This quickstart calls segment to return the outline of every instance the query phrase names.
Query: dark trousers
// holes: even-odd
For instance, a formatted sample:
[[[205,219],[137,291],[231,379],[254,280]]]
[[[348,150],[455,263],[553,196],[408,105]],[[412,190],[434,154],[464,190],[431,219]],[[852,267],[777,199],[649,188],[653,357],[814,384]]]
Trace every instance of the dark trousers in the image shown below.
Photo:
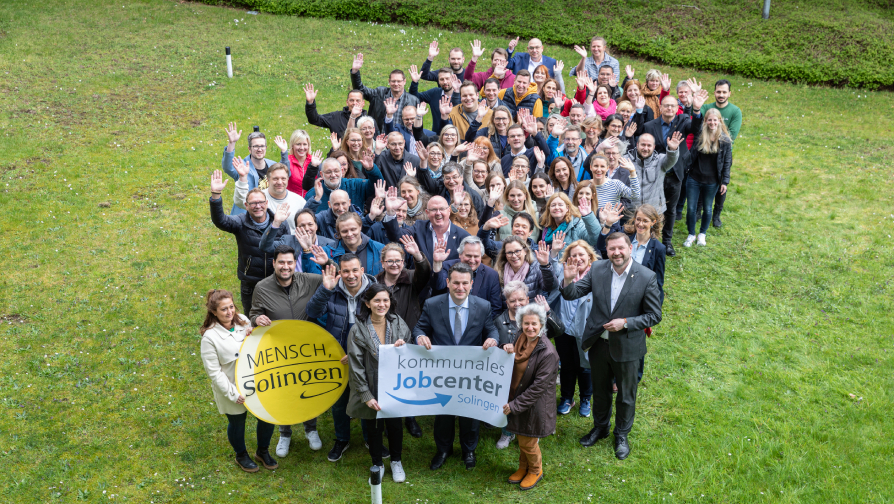
[[[345,442],[350,442],[350,418],[346,412],[346,408],[349,398],[350,386],[347,386],[342,395],[331,408],[333,418],[335,434],[337,440]]]
[[[245,441],[245,425],[247,416],[247,412],[236,415],[226,414],[229,424],[227,430],[228,439],[230,443],[237,455],[247,452]],[[271,437],[275,426],[258,419],[256,431],[257,443],[258,450],[268,449]]]
[[[686,193],[687,191],[688,204],[686,220],[688,231],[690,235],[695,235],[697,205],[701,204],[704,209],[702,216],[701,224],[698,233],[705,234],[712,220],[712,208],[711,203],[719,189],[719,184],[715,183],[707,183],[699,182],[690,177],[687,182]]]
[[[403,433],[401,418],[388,418],[386,419],[378,419],[365,421],[368,427],[368,437],[369,451],[373,465],[382,466],[383,464],[382,454],[383,440],[383,432],[387,428],[391,459],[392,462],[400,462],[402,449]]]
[[[455,435],[455,420],[458,420],[460,431],[460,442],[463,453],[475,452],[479,439],[479,421],[475,419],[450,415],[436,415],[433,428],[435,441],[438,452],[448,453],[452,452]],[[389,426],[389,439],[392,430]]]
[[[317,430],[317,418],[316,418],[303,422],[303,424],[305,433],[311,432]],[[292,425],[279,425],[279,432],[282,437],[291,437],[292,433]]]
[[[675,216],[682,216],[684,212],[686,199],[687,198],[685,188],[689,177],[687,173],[682,182],[682,186],[681,193],[676,206]]]
[[[667,244],[672,242],[673,228],[675,223],[676,207],[681,193],[682,185],[682,181],[677,178],[675,172],[671,171],[665,176],[664,183],[664,188],[666,203],[666,208],[664,216],[664,223],[662,231],[662,243]]]
[[[721,194],[719,190],[718,190],[714,199],[714,203],[713,208],[712,217],[719,217],[720,213],[722,212],[727,194],[727,192]],[[698,204],[696,208],[699,208],[703,206],[703,198],[700,197]]]
[[[576,338],[571,335],[563,334],[555,338],[555,346],[561,362],[560,373],[560,398],[573,400],[576,384],[580,387],[579,395],[581,400],[590,398],[593,392],[592,387],[591,370],[580,366],[580,358]]]
[[[593,384],[593,397],[592,410],[594,426],[598,428],[608,428],[611,424],[613,392],[612,388],[613,378],[618,388],[616,404],[615,424],[614,433],[626,435],[632,428],[634,420],[638,380],[639,359],[627,362],[618,362],[613,359],[610,354],[608,341],[598,337],[597,341],[589,351]]]
[[[257,283],[253,281],[247,281],[243,280],[241,283],[241,287],[240,291],[243,308],[245,316],[248,318],[252,303],[253,292]]]

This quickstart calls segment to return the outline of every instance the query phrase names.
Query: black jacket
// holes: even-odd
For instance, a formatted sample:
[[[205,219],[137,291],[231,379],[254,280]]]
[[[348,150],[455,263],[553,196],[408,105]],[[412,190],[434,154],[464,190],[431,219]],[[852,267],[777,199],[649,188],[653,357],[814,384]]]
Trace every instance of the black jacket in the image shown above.
[[[386,113],[385,111],[384,100],[392,95],[390,88],[386,86],[382,86],[374,88],[367,88],[362,82],[360,72],[350,72],[352,88],[361,91],[365,100],[369,102],[369,115],[375,119],[377,127],[377,131],[384,131],[384,120]],[[396,118],[402,117],[402,109],[406,106],[417,106],[420,102],[418,98],[405,91],[401,96],[397,103],[397,107]]]
[[[728,185],[730,181],[730,176],[732,160],[732,141],[721,141],[718,146],[717,159],[718,179],[721,185]],[[699,141],[702,118],[693,118],[693,124],[696,135],[693,142],[693,151],[687,167],[687,171],[698,162],[697,147]]]
[[[274,213],[268,208],[267,212],[268,216],[267,222],[262,225],[255,223],[247,212],[237,215],[228,215],[224,213],[221,198],[215,199],[210,199],[210,210],[212,222],[218,229],[233,234],[236,239],[238,250],[238,277],[241,281],[252,282],[258,282],[273,273],[273,254],[264,253],[260,248],[260,242],[263,235],[274,219]],[[274,239],[288,233],[288,226],[280,226]]]
[[[679,157],[677,162],[669,173],[673,172],[679,181],[683,180],[690,164],[690,153],[685,139],[687,135],[696,133],[691,116],[683,114],[675,116],[671,123],[671,131],[679,131],[684,138],[679,147],[680,152]],[[655,139],[655,152],[663,154],[667,151],[666,139],[662,132],[662,119],[659,117],[644,124],[642,130],[637,130],[637,138],[642,134],[647,133],[652,135]]]
[[[319,127],[328,129],[332,132],[336,133],[339,139],[341,139],[347,127],[351,112],[347,106],[340,110],[320,115],[317,110],[315,101],[314,103],[305,104],[305,112],[309,124]],[[361,117],[368,115],[366,110],[361,111]]]

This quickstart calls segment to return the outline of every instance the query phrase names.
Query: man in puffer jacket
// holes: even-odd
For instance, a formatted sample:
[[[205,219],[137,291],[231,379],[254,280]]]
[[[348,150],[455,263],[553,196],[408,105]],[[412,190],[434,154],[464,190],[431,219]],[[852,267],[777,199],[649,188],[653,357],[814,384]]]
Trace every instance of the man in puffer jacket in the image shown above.
[[[245,315],[248,316],[251,308],[253,292],[256,284],[273,272],[273,255],[262,251],[260,247],[261,238],[274,219],[274,213],[267,208],[267,197],[261,189],[255,188],[249,191],[244,204],[249,211],[238,215],[228,215],[224,213],[221,194],[226,184],[220,170],[215,170],[211,178],[211,186],[210,211],[213,224],[219,229],[235,236],[238,249],[238,277],[241,282],[241,298]],[[274,239],[286,232],[288,228],[284,226],[277,230]]]
[[[526,70],[519,70],[516,77],[513,87],[499,91],[498,97],[503,101],[503,105],[510,109],[513,118],[518,121],[517,113],[519,109],[527,109],[532,112],[533,117],[542,117],[542,102],[537,92],[537,84],[531,82],[531,74]]]

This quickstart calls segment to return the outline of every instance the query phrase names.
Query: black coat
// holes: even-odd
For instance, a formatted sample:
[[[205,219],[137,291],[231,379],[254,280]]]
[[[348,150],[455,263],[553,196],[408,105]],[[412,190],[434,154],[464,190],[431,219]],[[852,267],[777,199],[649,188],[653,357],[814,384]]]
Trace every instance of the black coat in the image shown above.
[[[321,115],[317,112],[316,102],[312,103],[306,103],[305,108],[305,112],[309,124],[319,127],[327,129],[337,134],[338,138],[341,139],[347,127],[350,117],[351,112],[346,105],[342,110],[335,111]],[[361,111],[361,117],[368,115],[366,110]]]
[[[683,114],[680,114],[675,116],[671,123],[671,133],[678,130],[684,138],[679,147],[680,152],[678,160],[674,166],[668,173],[673,172],[680,182],[684,179],[685,175],[688,171],[690,160],[689,150],[685,139],[687,135],[696,133],[691,116]],[[662,119],[659,117],[644,124],[642,130],[637,130],[637,138],[642,134],[647,133],[652,135],[655,139],[655,152],[663,154],[667,152],[666,138],[662,133]]]
[[[269,254],[261,250],[260,243],[263,235],[274,219],[274,213],[268,208],[267,212],[268,216],[267,222],[263,225],[256,224],[247,212],[237,215],[228,215],[224,213],[221,198],[215,199],[210,199],[210,210],[212,222],[218,229],[233,234],[236,238],[238,253],[238,266],[237,272],[239,280],[249,282],[258,282],[273,273],[273,254]],[[275,239],[288,232],[288,226],[281,226],[276,232]]]
[[[732,141],[721,141],[718,146],[717,159],[718,179],[721,185],[728,185],[730,181],[730,177],[732,160]],[[687,170],[691,169],[698,161],[697,147],[699,140],[701,127],[702,117],[692,119],[694,128],[697,132],[693,142],[693,150],[691,154]]]

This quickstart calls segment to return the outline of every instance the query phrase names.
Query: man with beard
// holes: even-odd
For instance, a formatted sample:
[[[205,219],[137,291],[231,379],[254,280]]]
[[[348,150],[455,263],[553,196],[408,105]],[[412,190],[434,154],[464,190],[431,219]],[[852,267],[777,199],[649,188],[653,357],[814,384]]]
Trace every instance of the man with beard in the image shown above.
[[[501,159],[501,165],[504,176],[508,177],[510,171],[512,166],[512,162],[515,157],[523,155],[527,157],[529,161],[529,166],[533,167],[538,165],[534,148],[527,148],[525,144],[525,133],[528,133],[534,141],[535,145],[544,153],[549,153],[549,148],[542,134],[537,131],[537,122],[533,116],[523,113],[523,119],[521,124],[514,124],[509,127],[507,133],[507,138],[510,148],[510,152],[504,155]]]
[[[262,191],[267,198],[269,208],[275,213],[281,205],[286,204],[290,212],[286,221],[291,234],[295,231],[294,220],[295,214],[304,208],[306,202],[303,197],[287,189],[289,178],[289,171],[287,167],[279,162],[270,167],[268,174],[268,187]],[[234,167],[239,175],[234,192],[234,204],[245,211],[245,198],[249,189],[247,179],[248,167],[241,159],[235,158]]]
[[[461,81],[449,68],[443,68],[437,71],[437,77],[438,86],[423,92],[418,92],[419,82],[422,74],[418,71],[416,66],[412,65],[410,69],[410,74],[412,81],[410,88],[410,94],[417,97],[421,102],[426,103],[432,111],[437,111],[442,98],[446,96],[450,101],[452,105],[456,105],[460,102],[459,87]],[[437,113],[432,113],[432,130],[434,134],[439,134],[445,123]]]
[[[327,129],[336,134],[340,140],[343,136],[344,132],[350,119],[356,120],[368,114],[363,108],[364,102],[364,97],[361,91],[356,89],[349,91],[345,107],[343,109],[320,115],[317,110],[315,99],[318,93],[314,88],[313,84],[306,84],[304,88],[306,99],[305,112],[309,124],[319,127]]]
[[[484,51],[479,40],[474,40],[472,43],[473,56],[471,61],[467,67],[464,76],[465,80],[473,81],[480,89],[488,79],[493,78],[497,84],[497,90],[509,88],[513,86],[515,79],[514,73],[506,68],[508,64],[508,52],[502,48],[498,48],[493,51],[491,59],[491,66],[488,70],[481,72],[474,72],[476,64],[479,58],[483,55]]]
[[[526,110],[537,117],[542,116],[542,102],[537,92],[537,85],[531,81],[531,73],[523,69],[517,71],[515,82],[513,87],[501,90],[498,94],[498,96],[516,119],[521,123],[521,118],[517,113],[522,109]]]
[[[478,99],[478,87],[472,82],[467,80],[462,83],[459,93],[461,103],[453,107],[449,115],[452,124],[457,128],[460,139],[464,139],[471,123],[475,122],[479,122],[479,128],[486,128],[490,125],[491,119],[491,111],[483,104],[479,104]]]
[[[588,352],[593,386],[592,414],[595,427],[579,440],[581,444],[588,447],[609,436],[612,409],[613,381],[617,384],[618,393],[616,404],[614,451],[618,460],[624,460],[630,453],[628,435],[633,426],[638,382],[639,360],[646,354],[646,328],[656,326],[662,319],[661,297],[655,273],[631,259],[632,247],[630,238],[625,233],[613,233],[606,239],[608,260],[594,262],[585,274],[576,264],[565,264],[564,283],[560,293],[565,300],[578,299],[590,293],[594,294],[594,302],[585,326],[582,348]]]
[[[429,44],[428,57],[421,67],[421,76],[422,80],[439,82],[440,78],[438,72],[432,72],[431,68],[434,58],[438,56],[440,51],[438,45],[438,41],[436,40]],[[457,47],[450,50],[448,57],[449,70],[461,81],[465,72],[464,65],[465,63],[463,51]]]
[[[274,273],[256,284],[249,318],[254,326],[269,326],[272,321],[285,319],[292,320],[311,320],[306,311],[307,304],[322,282],[322,275],[296,272],[296,255],[294,249],[286,245],[279,245],[273,253]],[[292,432],[292,425],[279,425],[280,436],[275,452],[278,457],[286,457],[289,451]],[[304,422],[305,435],[313,451],[322,449],[322,443],[317,430],[317,419],[315,418]]]
[[[307,207],[315,211],[319,206],[328,203],[331,193],[337,190],[342,190],[347,193],[352,204],[360,208],[364,207],[366,200],[373,197],[375,182],[383,178],[382,173],[373,160],[372,152],[366,150],[363,154],[361,161],[367,179],[344,179],[341,165],[337,159],[331,158],[324,159],[319,168],[320,178],[316,179],[317,171],[311,164],[307,169],[302,182],[302,186],[311,189],[306,193]]]
[[[406,164],[409,163],[413,169],[420,167],[420,158],[416,155],[406,152],[404,136],[398,132],[391,132],[386,138],[386,149],[376,157],[376,166],[380,169],[384,179],[388,187],[397,187],[400,179],[406,174]]]
[[[404,91],[406,80],[403,70],[395,69],[390,73],[388,86],[382,86],[374,88],[368,88],[362,83],[360,71],[363,65],[363,53],[355,55],[350,74],[352,88],[361,91],[364,98],[370,103],[369,115],[375,119],[378,131],[384,131],[384,125],[385,111],[384,100],[390,97],[395,100],[397,109],[396,113],[400,114],[405,106],[415,106],[419,104],[419,99]]]
[[[463,180],[463,167],[457,162],[448,162],[441,168],[441,178],[432,178],[430,171],[426,169],[417,170],[415,173],[407,172],[408,176],[416,176],[422,187],[431,195],[441,196],[451,204],[453,211],[456,211],[455,204],[462,200],[462,192],[468,192],[478,216],[484,216],[485,206],[480,194]]]
[[[385,134],[389,135],[394,132],[399,133],[404,139],[405,150],[410,154],[417,155],[417,151],[415,145],[415,134],[422,135],[422,119],[426,112],[426,105],[421,103],[415,107],[405,107],[401,114],[401,122],[395,120],[394,115],[396,108],[395,102],[391,97],[385,100],[386,113],[385,122]]]

